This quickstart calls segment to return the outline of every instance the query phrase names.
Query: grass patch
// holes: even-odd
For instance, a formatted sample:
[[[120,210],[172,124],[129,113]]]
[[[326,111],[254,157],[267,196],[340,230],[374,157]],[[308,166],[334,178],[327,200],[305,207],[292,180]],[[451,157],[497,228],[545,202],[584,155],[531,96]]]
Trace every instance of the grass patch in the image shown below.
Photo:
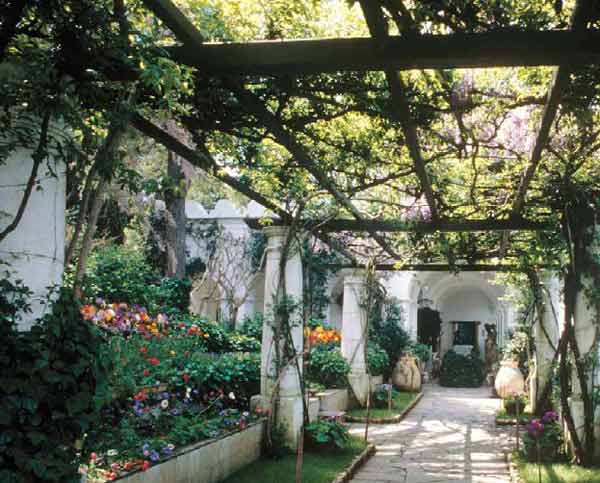
[[[347,448],[342,451],[330,452],[305,452],[302,474],[302,481],[314,483],[329,483],[342,471],[349,466],[353,459],[365,449],[366,445],[363,439],[351,438]],[[262,458],[251,464],[229,477],[224,483],[295,483],[296,454],[291,454],[278,459]]]
[[[543,483],[600,483],[600,468],[584,468],[566,463],[546,463],[541,465],[541,477]],[[522,457],[518,456],[513,458],[518,468],[519,474],[524,483],[538,483],[538,471],[537,464],[526,462]]]
[[[516,415],[511,415],[507,413],[504,409],[499,409],[496,413],[496,421],[513,421],[516,419]],[[529,413],[523,413],[519,415],[520,424],[528,424],[534,417],[534,415]]]
[[[393,404],[394,406],[391,411],[387,409],[371,408],[370,411],[370,418],[389,418],[397,416],[403,412],[413,401],[417,397],[418,393],[399,392],[393,399]],[[347,415],[354,417],[366,417],[366,408],[356,408],[347,411]]]

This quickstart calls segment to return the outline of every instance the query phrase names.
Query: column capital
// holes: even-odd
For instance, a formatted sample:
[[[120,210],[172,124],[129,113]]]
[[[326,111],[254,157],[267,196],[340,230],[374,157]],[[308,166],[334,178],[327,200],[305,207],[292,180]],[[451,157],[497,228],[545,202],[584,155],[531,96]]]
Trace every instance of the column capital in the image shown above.
[[[364,269],[358,268],[347,268],[340,270],[340,274],[343,278],[343,285],[366,285],[366,273]]]

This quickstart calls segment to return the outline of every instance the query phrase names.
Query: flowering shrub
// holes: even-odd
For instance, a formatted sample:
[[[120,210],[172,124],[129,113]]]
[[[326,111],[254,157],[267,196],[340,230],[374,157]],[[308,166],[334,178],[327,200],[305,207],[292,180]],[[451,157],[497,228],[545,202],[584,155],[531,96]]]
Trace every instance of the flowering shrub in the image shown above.
[[[158,336],[159,334],[168,335],[170,326],[168,319],[165,315],[159,314],[155,317],[151,317],[148,313],[145,308],[135,304],[131,306],[125,303],[107,303],[102,299],[96,298],[93,303],[88,303],[81,308],[81,313],[85,319],[94,323],[103,329],[113,333],[120,333],[126,335],[137,332],[148,335]]]
[[[339,344],[341,341],[341,336],[339,332],[335,329],[327,329],[322,326],[318,326],[313,330],[308,329],[310,328],[305,329],[305,333],[312,347],[319,344]]]
[[[532,462],[537,461],[550,462],[556,459],[560,451],[560,448],[563,441],[562,430],[558,420],[558,414],[553,411],[547,411],[541,419],[533,419],[527,426],[527,432],[524,436],[523,440],[524,446],[524,453],[527,459]]]

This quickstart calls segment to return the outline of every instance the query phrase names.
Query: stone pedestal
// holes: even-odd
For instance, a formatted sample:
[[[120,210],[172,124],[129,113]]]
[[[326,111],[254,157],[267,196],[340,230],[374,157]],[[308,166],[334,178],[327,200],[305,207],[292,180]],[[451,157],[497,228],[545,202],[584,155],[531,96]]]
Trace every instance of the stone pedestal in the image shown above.
[[[266,407],[270,402],[276,378],[275,356],[276,352],[274,344],[272,324],[274,319],[273,314],[273,307],[276,303],[282,255],[287,234],[287,229],[283,227],[270,227],[263,229],[267,237],[265,279],[263,330],[261,352],[261,389],[262,405]],[[303,421],[303,410],[302,397],[296,365],[294,363],[286,368],[280,382],[279,391],[278,422],[286,424],[288,432],[289,445],[296,446],[299,432]],[[288,251],[284,271],[286,296],[301,304],[303,287],[302,278],[302,265],[299,250],[296,243],[292,242]],[[290,315],[291,329],[291,334],[296,354],[303,351],[303,327],[301,322],[302,312],[298,311]],[[302,357],[298,357],[298,366],[302,368]],[[284,295],[279,293],[280,298]]]
[[[342,354],[350,364],[351,370],[349,376],[350,385],[358,402],[362,405],[366,404],[369,387],[369,382],[366,368],[365,353],[365,339],[367,335],[365,331],[367,322],[367,314],[364,306],[366,294],[366,280],[364,272],[360,270],[355,270],[346,272],[344,279],[343,313],[342,332]]]

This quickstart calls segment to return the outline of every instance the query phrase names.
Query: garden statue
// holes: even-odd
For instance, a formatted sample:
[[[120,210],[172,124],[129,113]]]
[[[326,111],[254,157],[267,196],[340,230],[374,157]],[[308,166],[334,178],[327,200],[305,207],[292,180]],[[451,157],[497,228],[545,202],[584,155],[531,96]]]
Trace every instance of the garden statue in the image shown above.
[[[492,374],[496,363],[498,358],[497,335],[496,325],[490,323],[484,325],[487,334],[485,342],[485,370],[488,375]]]
[[[392,380],[394,385],[401,390],[412,392],[418,392],[421,388],[421,374],[413,356],[405,355],[397,362],[392,375]]]

